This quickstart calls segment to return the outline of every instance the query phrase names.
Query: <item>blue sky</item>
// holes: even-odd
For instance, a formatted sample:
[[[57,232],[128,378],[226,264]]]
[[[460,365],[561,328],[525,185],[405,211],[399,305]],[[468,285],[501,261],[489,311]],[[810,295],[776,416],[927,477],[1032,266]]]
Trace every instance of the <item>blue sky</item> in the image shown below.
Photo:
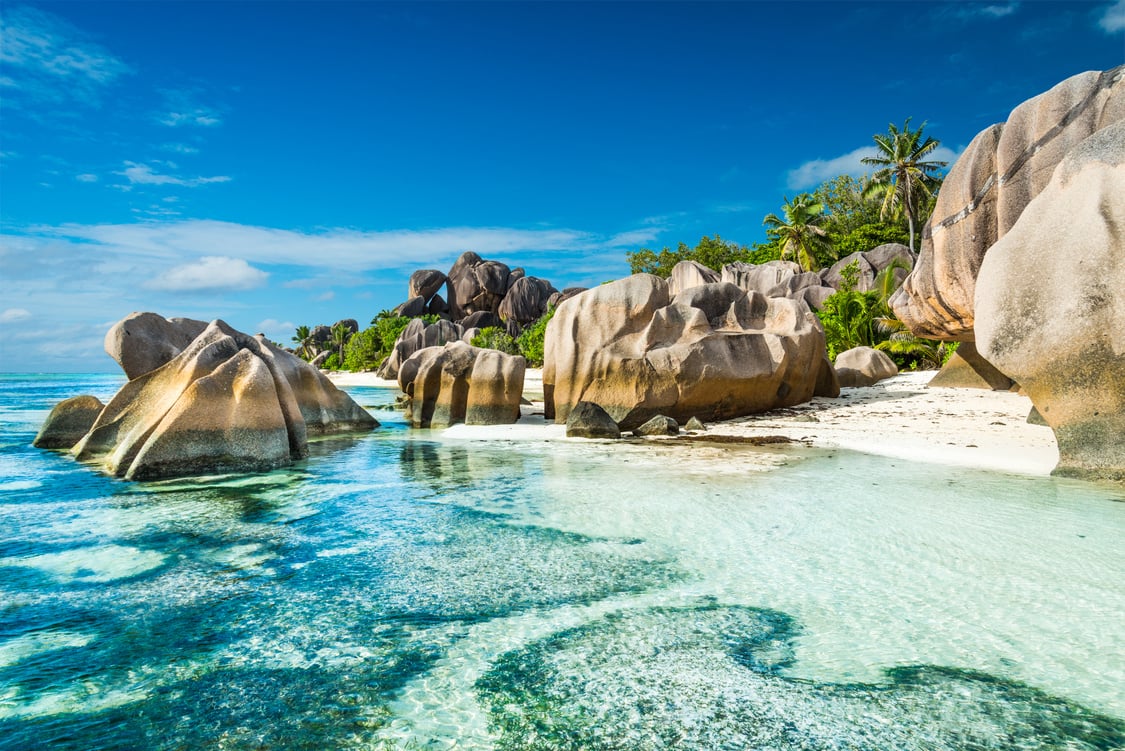
[[[364,323],[404,299],[409,272],[422,266],[446,270],[464,249],[519,266],[562,286],[594,284],[626,274],[625,251],[695,241],[706,233],[745,243],[763,240],[762,218],[788,196],[844,171],[859,174],[862,152],[890,121],[925,121],[950,160],[984,127],[1003,120],[1015,105],[1076,73],[1125,63],[1125,2],[644,3],[106,2],[25,3],[3,0],[0,19],[0,371],[115,371],[100,342],[108,326],[135,309],[213,320],[288,342],[294,326],[354,318]]]

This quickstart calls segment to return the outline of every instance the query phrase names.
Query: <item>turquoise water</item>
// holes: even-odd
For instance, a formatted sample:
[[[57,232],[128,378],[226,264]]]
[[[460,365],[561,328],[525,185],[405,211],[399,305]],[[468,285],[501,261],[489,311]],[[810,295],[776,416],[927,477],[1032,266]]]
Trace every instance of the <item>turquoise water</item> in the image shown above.
[[[1016,749],[1115,749],[1125,747],[1125,496],[1119,487],[960,470],[837,452],[768,455],[770,471],[750,471],[761,455],[734,447],[521,442],[470,442],[407,429],[386,390],[349,389],[385,426],[359,439],[318,442],[307,462],[268,474],[133,484],[106,478],[62,455],[29,448],[36,429],[54,402],[81,392],[108,398],[121,382],[110,376],[0,376],[0,748],[7,749]]]

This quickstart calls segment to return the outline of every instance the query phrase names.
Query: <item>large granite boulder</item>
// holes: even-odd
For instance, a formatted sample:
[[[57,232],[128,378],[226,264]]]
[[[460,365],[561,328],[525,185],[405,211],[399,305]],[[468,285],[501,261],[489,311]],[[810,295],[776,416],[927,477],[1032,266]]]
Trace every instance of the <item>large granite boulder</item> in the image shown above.
[[[784,296],[784,293],[777,293],[778,288],[787,289],[787,284],[790,279],[802,273],[800,266],[794,262],[776,260],[761,264],[753,264],[738,262],[725,265],[721,272],[720,281],[734,284],[747,292],[757,292],[767,296]]]
[[[835,360],[834,367],[841,386],[846,387],[861,387],[874,385],[880,381],[898,374],[898,367],[886,353],[867,346],[860,346],[841,352]]]
[[[665,281],[653,275],[639,274],[590,290],[561,304],[547,327],[543,376],[547,415],[563,423],[577,403],[588,400],[601,406],[623,430],[633,429],[659,413],[683,422],[694,415],[706,420],[731,418],[807,401],[817,392],[818,379],[826,392],[836,382],[826,357],[824,334],[818,320],[802,300],[770,299],[728,283],[712,283],[688,289],[673,298]]]
[[[507,265],[496,261],[487,261],[471,251],[462,254],[454,264],[449,273],[447,281],[448,303],[453,320],[459,320],[472,313],[479,311],[496,312],[508,289],[510,269]]]
[[[431,269],[420,269],[411,274],[408,284],[408,298],[421,297],[426,301],[430,300],[446,282],[447,278],[445,274],[440,271]]]
[[[184,318],[166,318],[150,312],[134,312],[111,327],[105,336],[104,349],[122,368],[130,380],[164,365],[182,352],[207,326],[207,322]]]
[[[416,427],[443,427],[462,422],[472,425],[509,424],[518,421],[526,364],[524,358],[492,350],[478,349],[459,340],[439,347],[430,347],[417,351],[404,362],[398,373],[399,385],[409,398],[405,417]]]
[[[511,285],[498,309],[499,318],[505,322],[513,321],[524,326],[538,319],[546,312],[549,300],[557,291],[548,281],[539,278],[523,276],[519,278]]]
[[[307,455],[307,436],[370,430],[379,423],[309,364],[269,342],[264,336],[251,337],[216,319],[176,356],[156,369],[129,380],[108,403],[72,451],[80,460],[96,462],[109,473],[129,479],[145,479],[215,472],[252,471],[282,466]]]
[[[668,279],[669,292],[673,296],[685,290],[701,285],[720,282],[720,274],[704,265],[695,261],[681,261],[674,266]]]
[[[1030,201],[1045,189],[1056,166],[1070,150],[1101,129],[1125,119],[1125,65],[1106,72],[1086,72],[1067,79],[1050,90],[1017,106],[1003,125],[993,125],[976,136],[945,178],[931,219],[923,229],[921,251],[914,270],[890,302],[896,314],[916,335],[945,340],[972,341],[975,322],[974,301],[979,270],[988,250],[1014,227]]]
[[[1027,206],[1018,221],[989,250],[979,270],[974,300],[976,344],[982,355],[1021,385],[1054,433],[1061,453],[1057,473],[1125,479],[1125,121],[1124,117],[1074,146],[1055,170],[1050,181]]]
[[[79,442],[90,429],[105,406],[99,399],[90,395],[81,395],[61,401],[52,409],[33,442],[34,447],[50,449],[69,449]]]
[[[424,315],[427,311],[427,301],[423,296],[419,295],[411,298],[395,307],[392,311],[393,315],[403,317],[415,318]]]

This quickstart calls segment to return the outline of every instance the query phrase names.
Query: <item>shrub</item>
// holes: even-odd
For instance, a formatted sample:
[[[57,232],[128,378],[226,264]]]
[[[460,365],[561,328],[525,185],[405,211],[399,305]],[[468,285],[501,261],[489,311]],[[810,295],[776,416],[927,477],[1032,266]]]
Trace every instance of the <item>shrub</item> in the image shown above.
[[[544,354],[544,342],[547,325],[555,313],[555,307],[550,307],[544,315],[530,325],[521,333],[516,342],[520,354],[524,356],[529,366],[538,368],[543,366]]]
[[[486,327],[473,337],[470,343],[474,347],[497,350],[512,355],[520,354],[515,340],[501,327]]]

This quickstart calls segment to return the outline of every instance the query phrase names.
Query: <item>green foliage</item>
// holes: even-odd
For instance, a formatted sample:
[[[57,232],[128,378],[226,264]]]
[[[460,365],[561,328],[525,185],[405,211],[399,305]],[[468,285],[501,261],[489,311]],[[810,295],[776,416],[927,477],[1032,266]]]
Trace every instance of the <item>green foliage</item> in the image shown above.
[[[675,265],[683,261],[695,261],[714,270],[720,270],[725,264],[737,262],[760,263],[777,258],[780,254],[780,248],[772,243],[747,246],[725,241],[718,234],[713,238],[705,235],[694,248],[681,241],[675,251],[665,247],[658,253],[646,248],[626,254],[632,273],[649,273],[664,278],[669,278]]]
[[[359,332],[351,337],[345,347],[342,366],[344,370],[353,371],[360,371],[373,369],[379,365],[386,355],[377,327],[370,327]]]
[[[842,268],[840,289],[826,300],[817,314],[824,327],[829,358],[834,360],[839,353],[858,346],[874,346],[884,338],[876,326],[876,319],[890,313],[877,291],[861,292],[856,290],[859,273],[858,263],[854,262]]]
[[[829,238],[839,258],[843,258],[855,252],[865,252],[885,243],[899,243],[904,245],[908,243],[908,231],[900,225],[889,223],[876,222],[871,224],[864,224],[844,234],[829,231]]]
[[[823,204],[819,203],[811,193],[801,193],[791,200],[785,197],[782,209],[784,219],[770,212],[762,221],[767,228],[767,234],[781,249],[780,258],[792,257],[804,271],[813,271],[836,260],[835,252],[827,238],[827,233],[820,225],[825,221]]]
[[[302,325],[296,328],[295,334],[292,338],[292,342],[296,345],[296,354],[303,359],[310,360],[313,352],[313,340],[310,327]]]
[[[814,199],[824,207],[825,222],[823,226],[830,235],[844,236],[864,225],[873,224],[882,224],[879,203],[863,196],[868,180],[845,175],[841,175],[824,182],[813,192]]]
[[[544,343],[547,326],[555,312],[555,307],[550,307],[545,314],[536,321],[532,323],[521,333],[516,342],[519,349],[519,353],[525,357],[529,366],[538,368],[543,366],[544,358]]]
[[[507,332],[503,327],[486,327],[473,337],[470,343],[474,347],[497,350],[512,355],[520,354],[516,341]]]
[[[321,366],[322,369],[331,371],[340,370],[341,368],[341,362],[336,352],[329,355]]]

